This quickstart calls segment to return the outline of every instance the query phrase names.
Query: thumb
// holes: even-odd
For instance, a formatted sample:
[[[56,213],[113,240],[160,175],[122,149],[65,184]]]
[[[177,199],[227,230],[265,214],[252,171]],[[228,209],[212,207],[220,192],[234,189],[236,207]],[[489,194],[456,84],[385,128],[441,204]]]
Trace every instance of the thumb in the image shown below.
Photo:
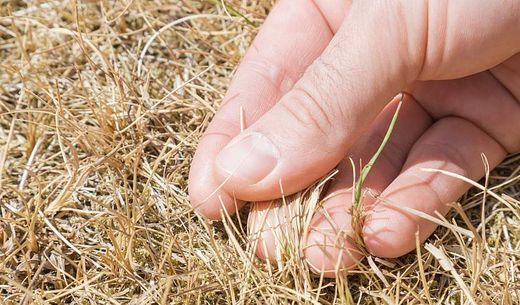
[[[419,74],[411,68],[415,66],[411,59],[420,59],[421,54],[410,54],[402,35],[403,30],[395,26],[395,20],[388,17],[389,11],[373,5],[364,5],[370,1],[354,1],[342,26],[320,57],[307,69],[302,77],[288,93],[264,116],[234,139],[221,151],[216,160],[216,171],[225,182],[223,187],[239,199],[253,201],[274,199],[303,189],[335,167],[345,155],[348,149],[390,100],[403,88]],[[381,27],[385,29],[385,35],[379,35]]]
[[[428,33],[435,24],[429,24],[429,1],[354,1],[342,26],[322,55],[311,65],[293,88],[263,117],[230,142],[218,155],[215,163],[217,172],[225,182],[222,187],[240,199],[254,201],[274,199],[301,190],[331,170],[345,155],[348,149],[371,123],[392,97],[419,77],[425,78],[424,67],[430,52]]]

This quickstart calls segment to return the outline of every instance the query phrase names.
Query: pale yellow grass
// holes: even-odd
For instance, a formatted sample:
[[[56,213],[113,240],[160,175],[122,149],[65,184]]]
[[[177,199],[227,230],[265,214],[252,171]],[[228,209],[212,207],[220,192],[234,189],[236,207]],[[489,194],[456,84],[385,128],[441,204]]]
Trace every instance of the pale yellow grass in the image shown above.
[[[370,257],[359,264],[359,270],[335,280],[326,280],[310,275],[301,255],[303,234],[309,218],[319,203],[321,184],[286,200],[285,209],[294,216],[285,236],[287,243],[280,251],[280,263],[267,265],[256,260],[245,237],[247,211],[212,225],[197,217],[191,209],[186,192],[188,169],[199,137],[221,101],[232,74],[271,6],[271,1],[186,1],[140,0],[108,1],[37,1],[0,0],[0,304],[434,304],[520,304],[520,156],[511,156],[485,180],[467,194],[447,217],[431,219],[442,224],[425,246],[402,258],[386,260]]]

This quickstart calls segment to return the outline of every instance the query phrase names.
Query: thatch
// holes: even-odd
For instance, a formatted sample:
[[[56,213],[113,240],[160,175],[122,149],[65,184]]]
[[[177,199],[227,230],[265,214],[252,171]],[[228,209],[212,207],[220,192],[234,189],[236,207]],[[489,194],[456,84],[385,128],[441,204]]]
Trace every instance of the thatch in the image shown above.
[[[511,156],[490,175],[484,192],[476,187],[460,200],[460,207],[445,218],[453,227],[440,227],[424,246],[399,259],[387,260],[369,257],[357,271],[336,280],[325,280],[309,274],[297,249],[287,251],[283,261],[277,265],[265,264],[254,257],[245,236],[247,211],[211,225],[195,215],[187,199],[186,188],[189,165],[199,137],[221,101],[232,74],[271,6],[271,1],[190,1],[186,0],[64,1],[37,1],[0,0],[0,304],[150,304],[163,303],[186,304],[439,304],[520,304],[520,156]],[[311,188],[308,192],[288,198],[289,204],[316,205],[320,188]]]

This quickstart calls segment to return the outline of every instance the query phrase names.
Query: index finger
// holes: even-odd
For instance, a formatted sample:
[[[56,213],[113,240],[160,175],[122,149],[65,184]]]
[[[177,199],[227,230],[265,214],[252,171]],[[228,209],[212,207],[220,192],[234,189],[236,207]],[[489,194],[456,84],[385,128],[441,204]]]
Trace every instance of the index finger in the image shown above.
[[[326,0],[320,1],[306,0],[302,1],[282,0],[274,7],[241,63],[226,95],[222,106],[211,122],[199,144],[190,169],[189,182],[190,201],[196,210],[208,218],[219,219],[222,205],[230,213],[243,204],[234,200],[233,196],[220,189],[214,170],[214,160],[223,147],[241,131],[241,111],[245,125],[250,125],[257,120],[275,104],[285,92],[289,91],[305,70],[321,53],[325,49],[346,12],[349,1],[339,0]]]

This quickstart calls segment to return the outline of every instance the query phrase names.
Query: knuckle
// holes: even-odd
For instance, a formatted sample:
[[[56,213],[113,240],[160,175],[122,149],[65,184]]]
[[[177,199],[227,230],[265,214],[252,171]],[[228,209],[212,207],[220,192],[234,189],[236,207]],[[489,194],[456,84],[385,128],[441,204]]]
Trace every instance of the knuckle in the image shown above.
[[[243,63],[241,64],[241,68],[249,70],[250,72],[261,80],[271,85],[277,92],[286,93],[293,85],[295,77],[295,72],[291,73],[290,69],[287,68],[285,64],[277,62],[267,58],[259,53],[255,55],[244,59]]]
[[[457,174],[468,177],[469,171],[472,167],[468,159],[468,154],[463,152],[461,148],[460,143],[456,143],[451,141],[439,140],[429,140],[429,141],[421,143],[423,150],[427,152],[439,160],[443,160],[448,163],[456,165],[458,170]],[[464,119],[456,117],[445,117],[438,121],[437,124],[449,125],[454,126],[459,126],[459,129],[468,127],[473,129],[477,127],[468,121]]]
[[[405,159],[408,154],[408,151],[404,149],[402,143],[399,143],[400,139],[398,138],[391,138],[385,145],[384,149],[378,159],[376,166],[380,166],[393,172],[399,172],[400,169]],[[380,146],[385,135],[386,134],[380,133],[375,135],[368,137],[367,142],[367,147],[370,147],[374,152]],[[363,160],[368,163],[368,160]]]
[[[415,178],[416,184],[422,186],[422,190],[421,190],[424,194],[424,196],[429,196],[435,199],[436,205],[442,205],[446,201],[438,188],[436,188],[433,184],[431,176],[435,174],[431,174],[430,176],[426,176],[422,173],[419,173],[415,171],[411,171],[406,173],[405,175]],[[412,216],[417,220],[420,216]]]
[[[318,132],[320,136],[324,136],[328,137],[334,125],[334,118],[332,117],[331,110],[326,106],[326,102],[321,99],[317,93],[300,86],[296,88],[292,91],[292,97],[289,103],[281,103],[281,106],[284,107],[288,114],[305,130],[311,130],[311,132]]]
[[[340,62],[343,60],[347,60],[348,56],[345,49],[340,42],[332,45],[329,51],[329,56],[322,56],[316,59],[315,63],[312,67],[312,72],[313,78],[317,81],[323,82],[331,84],[336,84],[341,81],[344,77],[344,72],[337,67],[344,66],[349,66],[353,63]],[[334,59],[333,63],[330,59]]]
[[[400,67],[401,78],[411,81],[421,77],[426,64],[429,60],[431,45],[438,45],[438,43],[433,44],[427,39],[438,38],[428,31],[435,30],[430,27],[438,25],[430,25],[432,19],[431,14],[430,1],[412,1],[390,0],[381,0],[374,17],[377,18],[377,22],[380,28],[384,29],[386,38],[385,43],[390,46],[390,50],[385,52],[389,54],[395,54],[392,58],[396,65]],[[437,1],[444,3],[444,0]]]
[[[425,144],[425,145],[439,160],[443,160],[448,163],[453,164],[457,166],[457,174],[467,177],[469,173],[470,164],[468,162],[461,153],[459,149],[456,144],[447,143],[443,142],[442,143],[436,142],[430,142]]]
[[[209,137],[220,136],[230,139],[234,137],[240,129],[240,125],[233,121],[221,116],[216,115],[212,120],[207,129],[203,134],[202,139]]]

